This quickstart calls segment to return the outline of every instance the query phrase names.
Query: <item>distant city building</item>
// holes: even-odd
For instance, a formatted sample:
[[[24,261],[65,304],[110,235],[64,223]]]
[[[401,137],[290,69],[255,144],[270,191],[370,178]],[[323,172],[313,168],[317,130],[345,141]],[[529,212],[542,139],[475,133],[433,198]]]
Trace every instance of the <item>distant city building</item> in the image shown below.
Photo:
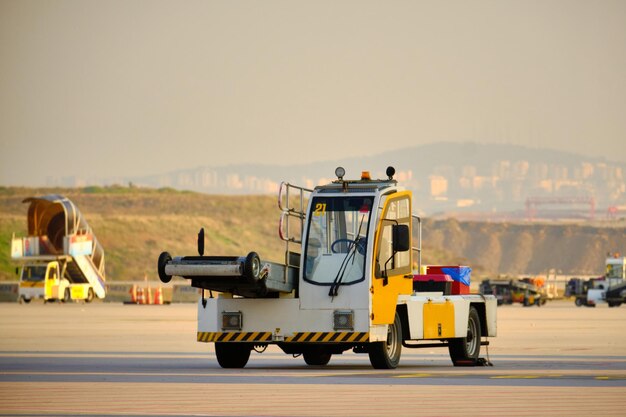
[[[523,158],[516,160],[511,158],[480,165],[469,163],[457,164],[431,164],[427,171],[418,165],[410,169],[398,169],[394,177],[408,188],[414,191],[416,198],[415,208],[423,213],[444,212],[448,210],[460,210],[489,212],[524,211],[525,202],[537,198],[554,198],[559,204],[581,198],[593,199],[595,205],[605,213],[609,207],[626,207],[626,180],[623,166],[605,162],[592,162],[581,160],[576,163],[551,163]],[[252,175],[245,172],[243,166],[215,168],[205,167],[140,178],[118,178],[60,177],[48,176],[45,184],[50,187],[84,187],[90,185],[126,185],[132,182],[136,186],[160,188],[168,187],[207,193],[226,194],[275,194],[283,180],[309,188],[335,180],[335,177],[304,175],[294,178],[277,176],[287,174],[284,170],[269,167]],[[385,171],[372,171],[372,178],[386,178]],[[558,207],[565,212],[569,208]],[[539,207],[544,210],[545,204]]]

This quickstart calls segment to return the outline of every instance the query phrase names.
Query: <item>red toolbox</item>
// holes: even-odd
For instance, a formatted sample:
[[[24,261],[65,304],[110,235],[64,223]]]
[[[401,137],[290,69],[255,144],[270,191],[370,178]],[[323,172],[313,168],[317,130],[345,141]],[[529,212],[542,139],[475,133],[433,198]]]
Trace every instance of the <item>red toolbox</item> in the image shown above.
[[[427,266],[427,274],[440,274],[449,275],[453,281],[451,287],[451,295],[470,294],[470,288],[471,268],[466,266]]]

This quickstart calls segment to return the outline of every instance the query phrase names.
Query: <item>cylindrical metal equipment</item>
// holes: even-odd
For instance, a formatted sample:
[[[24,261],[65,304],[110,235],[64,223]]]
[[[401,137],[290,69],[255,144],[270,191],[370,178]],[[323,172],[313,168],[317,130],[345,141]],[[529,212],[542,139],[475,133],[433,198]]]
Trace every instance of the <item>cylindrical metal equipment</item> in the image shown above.
[[[175,261],[165,264],[165,272],[167,275],[186,276],[241,276],[243,273],[243,263],[231,264],[201,264],[179,263],[174,263]]]

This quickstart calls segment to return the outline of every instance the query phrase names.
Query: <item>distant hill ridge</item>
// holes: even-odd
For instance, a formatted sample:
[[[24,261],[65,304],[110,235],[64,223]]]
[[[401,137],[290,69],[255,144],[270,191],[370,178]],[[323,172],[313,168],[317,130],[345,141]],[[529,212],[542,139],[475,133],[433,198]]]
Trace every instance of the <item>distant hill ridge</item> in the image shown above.
[[[430,144],[391,150],[375,155],[362,154],[340,157],[333,155],[326,161],[317,161],[307,164],[258,164],[222,165],[218,163],[205,166],[142,177],[134,177],[135,181],[157,178],[163,175],[173,175],[208,168],[224,173],[229,172],[270,178],[276,181],[294,181],[303,176],[312,177],[333,176],[335,167],[343,166],[349,176],[356,177],[364,170],[383,173],[388,165],[393,165],[397,171],[411,169],[418,175],[431,172],[434,167],[441,165],[461,166],[471,164],[489,169],[494,161],[505,160],[515,161],[524,160],[534,163],[558,163],[569,167],[582,162],[605,163],[626,168],[626,162],[612,161],[606,158],[590,157],[562,150],[539,148],[531,148],[517,145],[473,143],[438,142]]]
[[[55,193],[65,195],[76,203],[94,230],[106,253],[107,280],[141,280],[145,276],[156,281],[156,261],[160,252],[166,250],[175,256],[196,254],[196,235],[201,226],[207,231],[205,254],[220,255],[244,255],[251,251],[257,251],[263,259],[282,261],[284,257],[284,244],[278,237],[278,210],[275,196],[222,196],[180,191],[121,187],[89,187],[82,189],[37,189],[0,187],[0,279],[15,279],[14,265],[9,261],[11,233],[25,234],[27,205],[20,202],[26,197]],[[429,264],[466,264],[472,266],[476,278],[501,274],[540,274],[552,269],[562,274],[581,275],[598,275],[602,273],[606,251],[626,251],[626,227],[585,224],[528,224],[461,222],[453,219],[435,220],[425,218],[423,231],[424,243],[423,262]]]
[[[617,206],[626,208],[626,162],[611,162],[607,159],[589,157],[562,150],[530,148],[516,145],[440,142],[427,145],[391,150],[374,155],[363,154],[366,148],[355,149],[355,154],[343,155],[336,154],[329,149],[328,160],[301,164],[240,164],[223,166],[218,160],[203,166],[137,177],[86,178],[72,177],[58,179],[50,178],[48,185],[76,187],[110,184],[133,184],[144,187],[198,191],[209,194],[246,195],[275,195],[281,181],[312,188],[333,179],[336,166],[343,166],[346,170],[346,178],[358,178],[362,171],[369,171],[373,178],[385,178],[386,166],[394,166],[401,184],[413,191],[419,204],[415,211],[424,215],[449,212],[480,213],[497,213],[497,218],[519,218],[524,216],[528,199],[535,200],[545,198],[583,198],[593,202],[588,206],[572,203],[549,207],[544,204],[540,208],[543,212],[550,211],[544,218],[570,218],[593,217],[593,209],[602,216]]]

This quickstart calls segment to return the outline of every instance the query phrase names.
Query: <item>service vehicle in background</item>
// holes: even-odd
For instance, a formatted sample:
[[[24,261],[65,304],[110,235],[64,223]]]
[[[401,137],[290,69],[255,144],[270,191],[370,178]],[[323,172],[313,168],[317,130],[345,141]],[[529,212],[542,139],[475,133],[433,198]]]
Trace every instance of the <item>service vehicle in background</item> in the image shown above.
[[[598,304],[607,303],[609,307],[617,307],[626,302],[626,257],[622,256],[618,253],[612,254],[608,253],[605,262],[605,272],[604,276],[587,280],[583,280],[579,278],[574,278],[570,279],[566,287],[566,296],[575,296],[575,305],[595,307]]]
[[[27,198],[22,202],[29,203],[27,218],[28,237],[13,237],[11,244],[11,259],[22,266],[19,270],[20,279],[18,293],[19,301],[27,303],[36,298],[42,298],[46,301],[59,301],[82,300],[89,302],[96,298],[104,298],[106,294],[105,289],[105,274],[104,251],[87,222],[73,202],[61,195],[47,195],[47,196]]]
[[[335,172],[338,179],[311,190],[285,183],[281,184],[278,201],[282,212],[279,223],[279,235],[286,243],[284,263],[263,262],[254,251],[245,256],[204,256],[204,230],[198,236],[198,256],[173,257],[165,251],[160,255],[157,266],[161,281],[169,282],[174,275],[189,279],[192,286],[203,290],[198,305],[197,341],[214,344],[218,363],[224,368],[241,368],[247,364],[252,350],[261,352],[270,344],[278,345],[286,354],[302,355],[308,365],[326,365],[332,356],[350,350],[368,355],[373,368],[388,369],[398,366],[403,348],[446,347],[455,366],[488,364],[488,360],[479,357],[481,346],[490,344],[486,338],[496,336],[496,297],[469,293],[470,268],[459,266],[421,267],[421,220],[412,214],[413,195],[394,180],[395,169],[388,167],[387,178],[374,180],[365,171],[358,180],[344,180],[345,170],[340,167]],[[418,271],[426,270],[425,276],[412,271],[416,253]],[[291,251],[295,244],[300,251]],[[415,233],[417,245],[412,244]]]
[[[519,303],[525,306],[541,306],[545,304],[548,298],[545,288],[545,279],[538,277],[529,277],[531,278],[511,279],[491,279],[483,280],[479,287],[480,294],[491,295],[496,297],[498,305],[509,305],[515,303]]]

